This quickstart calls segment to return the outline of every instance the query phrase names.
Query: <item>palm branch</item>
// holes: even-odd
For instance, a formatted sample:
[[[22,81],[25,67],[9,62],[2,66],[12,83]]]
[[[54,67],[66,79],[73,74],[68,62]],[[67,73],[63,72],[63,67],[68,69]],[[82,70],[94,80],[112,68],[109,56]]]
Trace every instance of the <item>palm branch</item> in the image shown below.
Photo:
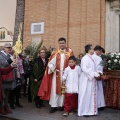
[[[36,59],[38,55],[39,50],[43,43],[43,39],[36,47],[34,52],[33,59]]]

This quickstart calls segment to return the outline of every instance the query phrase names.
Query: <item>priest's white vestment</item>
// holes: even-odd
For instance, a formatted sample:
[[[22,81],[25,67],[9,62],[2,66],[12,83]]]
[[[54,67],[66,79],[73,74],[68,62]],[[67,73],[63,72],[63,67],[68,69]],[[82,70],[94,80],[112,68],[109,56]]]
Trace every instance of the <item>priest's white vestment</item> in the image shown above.
[[[52,81],[51,93],[49,103],[51,106],[52,107],[62,107],[63,106],[63,102],[65,101],[63,101],[64,99],[62,95],[60,95],[56,94],[56,72],[53,72]],[[61,59],[60,66],[60,72],[59,70],[60,74],[61,82],[62,84],[62,77],[63,73],[64,63],[65,55],[64,54],[60,54]],[[56,55],[48,64],[48,73],[50,74],[51,73],[50,69],[53,68],[55,69],[56,67]]]
[[[97,82],[95,78],[96,77],[100,76],[99,75],[96,71],[95,69],[95,65],[94,61],[92,57],[92,55],[88,54],[87,54],[82,58],[81,63],[81,72],[82,70],[81,75],[79,81],[79,86],[78,101],[78,116],[91,115],[96,115],[98,114],[97,101]]]

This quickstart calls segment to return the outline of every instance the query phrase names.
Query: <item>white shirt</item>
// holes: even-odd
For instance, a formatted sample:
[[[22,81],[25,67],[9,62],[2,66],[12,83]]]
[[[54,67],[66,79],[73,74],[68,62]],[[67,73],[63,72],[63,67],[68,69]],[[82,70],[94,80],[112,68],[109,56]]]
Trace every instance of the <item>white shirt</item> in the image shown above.
[[[81,71],[81,70],[80,66],[75,66],[74,70],[73,68],[72,70],[68,65],[67,69],[66,67],[63,75],[63,80],[67,81],[66,82],[65,86],[66,84],[66,93],[78,93],[78,84]]]

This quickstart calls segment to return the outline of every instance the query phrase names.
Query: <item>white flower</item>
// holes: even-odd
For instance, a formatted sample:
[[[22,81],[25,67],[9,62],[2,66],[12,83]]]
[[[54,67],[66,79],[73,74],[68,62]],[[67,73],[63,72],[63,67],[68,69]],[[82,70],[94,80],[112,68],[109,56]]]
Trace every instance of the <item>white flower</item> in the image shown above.
[[[120,55],[120,53],[117,54]]]
[[[117,53],[112,53],[110,54],[115,55]]]
[[[117,59],[115,59],[114,62],[117,62]]]
[[[113,53],[111,56],[112,57],[114,57]]]
[[[109,60],[108,63],[111,63],[111,60]]]
[[[118,54],[116,57],[117,58],[119,58]]]
[[[111,70],[111,68],[108,68],[108,70]]]

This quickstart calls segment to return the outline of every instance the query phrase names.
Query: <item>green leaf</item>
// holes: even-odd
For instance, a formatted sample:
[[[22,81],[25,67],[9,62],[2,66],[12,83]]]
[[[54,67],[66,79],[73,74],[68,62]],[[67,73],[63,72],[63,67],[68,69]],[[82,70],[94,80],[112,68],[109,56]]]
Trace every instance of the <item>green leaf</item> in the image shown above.
[[[36,48],[34,52],[33,59],[36,59],[38,55],[39,50],[43,43],[43,39],[36,47]]]
[[[33,77],[31,75],[30,79],[31,79],[30,83],[31,81],[30,85],[31,84],[30,88],[31,92],[32,102],[34,101],[36,96],[37,96],[39,88],[41,81],[35,82]]]

